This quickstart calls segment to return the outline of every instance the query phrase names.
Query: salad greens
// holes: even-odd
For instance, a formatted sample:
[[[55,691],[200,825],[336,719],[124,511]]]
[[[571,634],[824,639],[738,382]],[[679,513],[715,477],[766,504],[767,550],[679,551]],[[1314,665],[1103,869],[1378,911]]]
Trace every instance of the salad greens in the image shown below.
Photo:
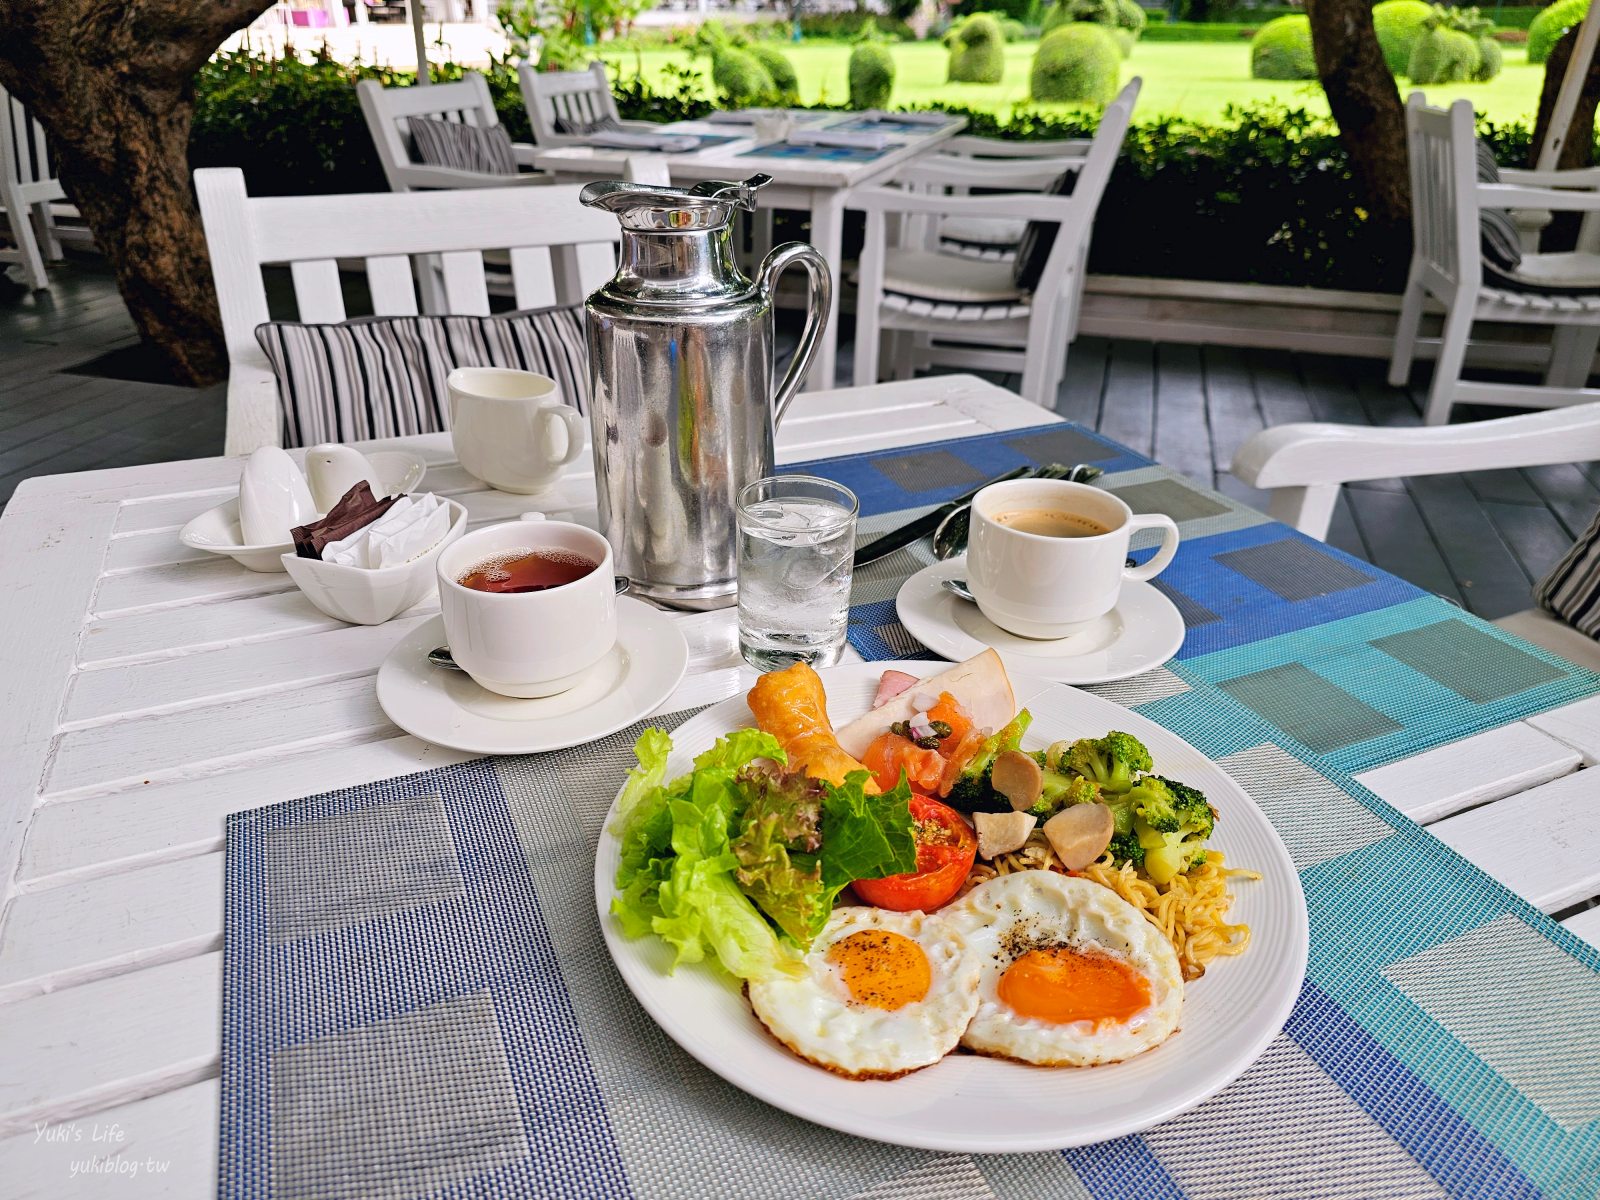
[[[674,965],[713,959],[735,977],[751,978],[799,971],[798,955],[821,931],[840,892],[853,880],[915,871],[916,849],[906,783],[884,795],[866,795],[867,772],[852,773],[842,786],[779,772],[787,757],[772,736],[753,729],[734,731],[694,760],[691,772],[667,783],[665,779],[671,739],[661,730],[649,729],[635,743],[639,765],[631,772],[619,798],[614,829],[622,845],[612,910],[627,937],[656,933],[675,949]]]

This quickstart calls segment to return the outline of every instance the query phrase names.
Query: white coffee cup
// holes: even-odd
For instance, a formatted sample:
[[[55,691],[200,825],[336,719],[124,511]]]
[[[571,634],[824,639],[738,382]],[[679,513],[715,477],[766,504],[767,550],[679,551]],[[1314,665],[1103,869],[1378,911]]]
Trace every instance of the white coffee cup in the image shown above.
[[[500,491],[533,495],[553,486],[562,468],[584,452],[584,419],[576,409],[562,403],[556,383],[547,377],[511,368],[470,367],[453,370],[447,378],[452,439],[457,459],[470,474]],[[563,430],[564,448],[556,451],[558,427]]]
[[[522,519],[467,533],[443,551],[437,563],[440,604],[450,651],[455,662],[486,690],[513,697],[544,697],[571,689],[612,649],[616,641],[616,607],[611,548],[604,536],[578,524],[545,520],[542,514],[528,513]],[[478,565],[502,555],[529,550],[559,551],[583,556],[598,564],[587,576],[537,592],[497,593],[469,589],[458,581]]]
[[[1116,606],[1124,580],[1148,581],[1172,562],[1180,540],[1176,524],[1164,514],[1136,514],[1117,496],[1089,485],[1058,480],[1019,480],[993,484],[980,491],[973,501],[966,579],[982,613],[997,626],[1022,637],[1057,640],[1085,629]],[[1105,529],[1103,533],[1066,537],[1027,532],[999,522],[997,516],[1028,510],[1058,511],[1081,517]],[[1157,554],[1139,567],[1125,567],[1130,540],[1135,531],[1153,528],[1164,532]]]

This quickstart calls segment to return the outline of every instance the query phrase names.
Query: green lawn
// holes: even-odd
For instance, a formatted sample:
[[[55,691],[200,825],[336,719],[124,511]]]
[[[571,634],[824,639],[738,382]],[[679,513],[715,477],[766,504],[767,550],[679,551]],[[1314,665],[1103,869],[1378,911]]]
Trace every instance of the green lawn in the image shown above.
[[[1136,119],[1171,113],[1199,119],[1216,118],[1228,104],[1279,100],[1324,113],[1328,107],[1317,82],[1264,82],[1249,78],[1249,44],[1197,43],[1141,43],[1124,65],[1124,79],[1140,74],[1145,79]],[[951,84],[945,81],[947,51],[938,43],[901,43],[892,48],[898,70],[893,100],[898,106],[946,102],[1004,112],[1028,99],[1028,74],[1035,43],[1008,44],[1006,77],[999,85]],[[1427,89],[1435,103],[1469,97],[1479,113],[1500,121],[1532,119],[1543,77],[1543,66],[1528,66],[1522,47],[1507,46],[1503,73],[1489,83],[1448,85]],[[795,65],[805,103],[843,102],[847,99],[846,65],[850,48],[838,43],[813,42],[783,47]],[[682,50],[654,49],[637,53],[647,75],[656,76],[663,65],[685,62]],[[604,56],[620,60],[625,73],[631,73],[637,55],[629,51]]]

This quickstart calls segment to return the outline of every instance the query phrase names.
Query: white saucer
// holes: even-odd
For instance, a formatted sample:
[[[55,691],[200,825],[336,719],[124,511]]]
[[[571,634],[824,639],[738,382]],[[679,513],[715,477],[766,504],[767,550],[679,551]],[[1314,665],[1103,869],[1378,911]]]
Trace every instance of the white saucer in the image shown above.
[[[896,597],[898,616],[908,631],[931,650],[952,661],[963,661],[991,646],[999,652],[1009,672],[1071,684],[1091,684],[1133,677],[1166,663],[1182,645],[1185,633],[1184,621],[1172,601],[1149,583],[1125,581],[1117,607],[1083,632],[1055,641],[1042,641],[1013,635],[990,622],[974,604],[961,599],[941,587],[945,578],[966,578],[965,556],[932,564],[907,579]]]
[[[427,660],[428,651],[447,643],[442,615],[417,627],[390,652],[377,675],[377,699],[388,718],[408,733],[438,746],[482,754],[524,754],[557,750],[593,741],[644,717],[669,697],[682,679],[688,663],[688,645],[667,614],[634,598],[617,598],[618,642],[577,687],[556,696],[536,699],[507,698],[482,688],[465,672],[432,666]]]

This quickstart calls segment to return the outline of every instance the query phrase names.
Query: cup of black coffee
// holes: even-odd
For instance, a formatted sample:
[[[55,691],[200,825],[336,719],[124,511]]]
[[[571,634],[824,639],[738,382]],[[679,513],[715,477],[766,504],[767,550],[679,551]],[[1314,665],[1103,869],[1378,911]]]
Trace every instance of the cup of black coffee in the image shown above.
[[[533,698],[558,694],[576,685],[614,647],[616,640],[616,606],[610,545],[598,532],[573,523],[545,520],[542,514],[528,513],[522,519],[466,534],[438,558],[440,606],[453,659],[482,687],[502,695]]]

